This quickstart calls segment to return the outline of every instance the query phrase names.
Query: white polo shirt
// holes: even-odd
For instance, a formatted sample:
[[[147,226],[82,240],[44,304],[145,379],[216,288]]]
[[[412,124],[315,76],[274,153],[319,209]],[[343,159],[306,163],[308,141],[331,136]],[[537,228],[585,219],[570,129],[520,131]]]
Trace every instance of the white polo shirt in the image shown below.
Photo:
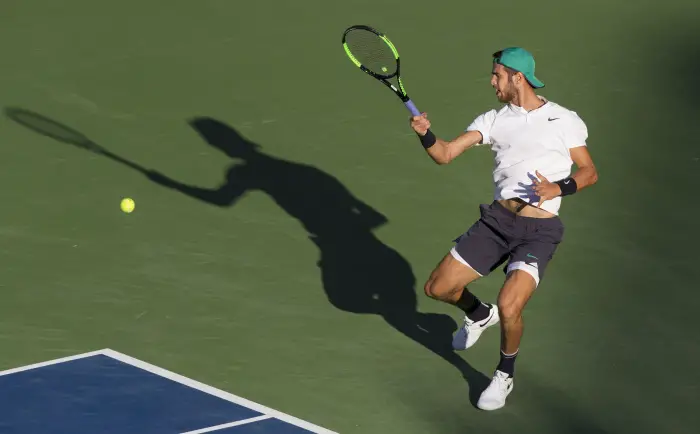
[[[494,200],[520,198],[530,203],[537,204],[540,199],[530,189],[537,170],[552,183],[570,176],[572,163],[569,149],[580,146],[585,146],[588,134],[586,125],[576,113],[544,98],[539,96],[546,104],[528,113],[524,108],[508,104],[498,110],[491,110],[480,115],[467,127],[466,131],[480,131],[483,137],[482,144],[490,145],[495,157],[495,166],[493,171]],[[558,216],[561,203],[561,196],[543,202],[542,209]]]

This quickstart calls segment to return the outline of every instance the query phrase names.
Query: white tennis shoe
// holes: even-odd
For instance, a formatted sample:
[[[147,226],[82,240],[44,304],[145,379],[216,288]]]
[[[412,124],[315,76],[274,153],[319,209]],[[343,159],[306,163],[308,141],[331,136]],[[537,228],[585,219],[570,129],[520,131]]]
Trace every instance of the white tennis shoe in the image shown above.
[[[496,370],[492,380],[488,387],[483,391],[477,403],[477,407],[483,410],[496,410],[502,408],[505,404],[507,396],[510,394],[513,388],[513,378],[506,373],[498,370]]]
[[[464,350],[474,345],[485,330],[499,322],[499,317],[497,305],[491,305],[488,316],[484,319],[480,321],[473,321],[466,316],[464,318],[464,325],[457,331],[453,337],[452,346],[454,350]]]

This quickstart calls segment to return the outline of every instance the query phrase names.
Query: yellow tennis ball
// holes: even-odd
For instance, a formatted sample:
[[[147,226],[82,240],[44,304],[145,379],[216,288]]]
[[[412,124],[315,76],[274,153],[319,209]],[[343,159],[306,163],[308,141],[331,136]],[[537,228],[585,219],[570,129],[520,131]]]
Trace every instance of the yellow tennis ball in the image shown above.
[[[383,67],[381,68],[383,72],[387,72],[388,71],[387,67]]]
[[[126,213],[130,213],[134,210],[135,206],[135,202],[130,198],[124,198],[121,202],[120,207],[121,205],[121,210]]]

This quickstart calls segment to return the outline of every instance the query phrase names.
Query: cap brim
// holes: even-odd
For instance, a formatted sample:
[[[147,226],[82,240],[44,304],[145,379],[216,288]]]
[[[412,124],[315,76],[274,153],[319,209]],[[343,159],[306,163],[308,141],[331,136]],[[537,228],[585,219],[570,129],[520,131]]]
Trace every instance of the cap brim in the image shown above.
[[[534,76],[530,77],[526,77],[526,78],[531,85],[535,88],[541,88],[545,87],[545,84]]]

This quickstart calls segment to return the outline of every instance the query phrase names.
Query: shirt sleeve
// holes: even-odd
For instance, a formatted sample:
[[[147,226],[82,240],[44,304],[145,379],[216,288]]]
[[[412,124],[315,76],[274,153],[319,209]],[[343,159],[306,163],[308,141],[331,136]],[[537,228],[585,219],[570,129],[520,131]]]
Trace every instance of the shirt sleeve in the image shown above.
[[[479,131],[482,135],[482,139],[481,144],[491,144],[491,130],[496,118],[496,110],[490,110],[490,111],[483,113],[474,119],[471,124],[467,127],[465,131]]]
[[[565,144],[568,149],[583,146],[587,146],[588,131],[585,122],[575,112],[571,112],[572,114],[568,127],[564,135]]]

